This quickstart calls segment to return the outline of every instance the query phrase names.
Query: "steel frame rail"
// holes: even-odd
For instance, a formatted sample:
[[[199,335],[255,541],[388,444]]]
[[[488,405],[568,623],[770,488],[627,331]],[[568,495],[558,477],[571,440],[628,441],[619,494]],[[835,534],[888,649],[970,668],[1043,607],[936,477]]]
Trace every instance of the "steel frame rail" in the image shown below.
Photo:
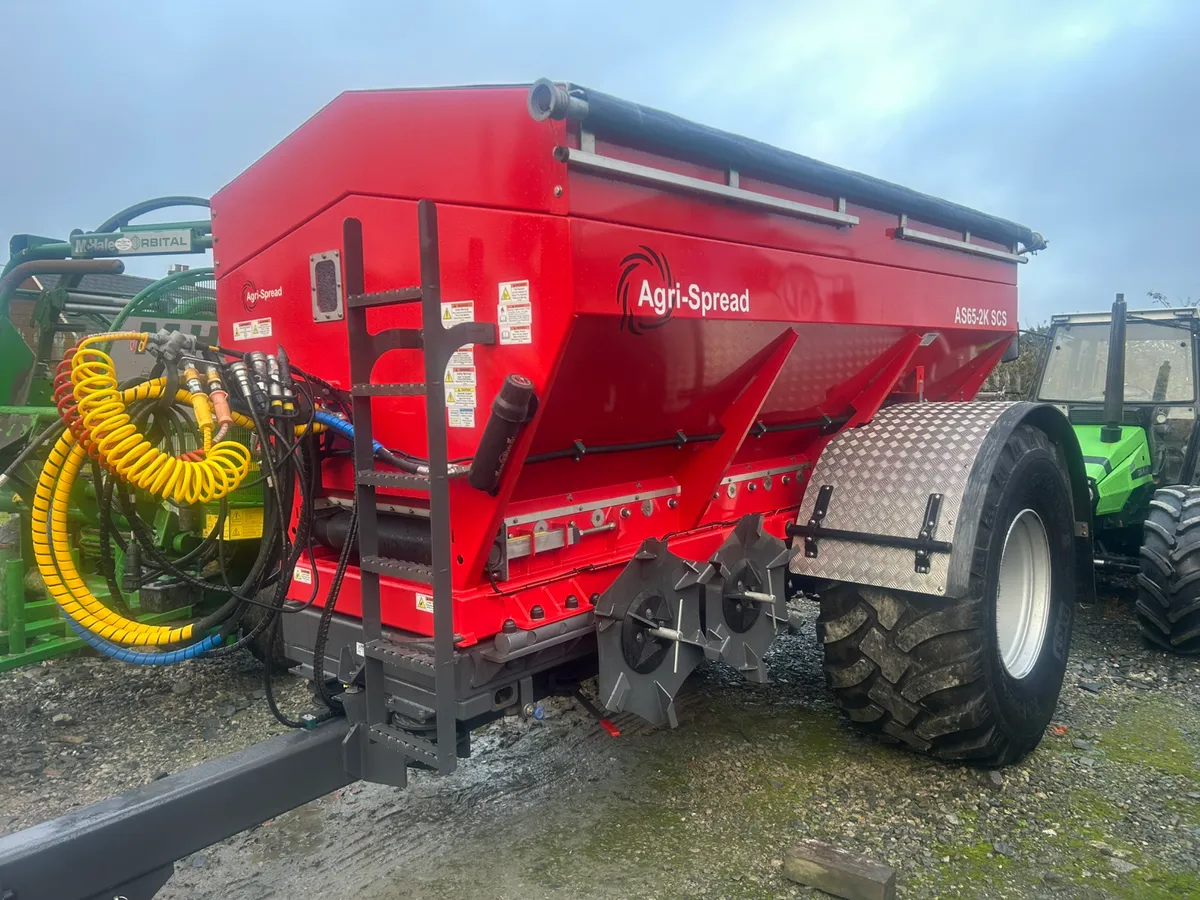
[[[336,720],[310,731],[288,732],[241,751],[164,778],[119,797],[97,803],[0,839],[0,900],[150,900],[173,874],[175,861],[355,781],[345,770],[343,748],[348,726],[344,720]]]

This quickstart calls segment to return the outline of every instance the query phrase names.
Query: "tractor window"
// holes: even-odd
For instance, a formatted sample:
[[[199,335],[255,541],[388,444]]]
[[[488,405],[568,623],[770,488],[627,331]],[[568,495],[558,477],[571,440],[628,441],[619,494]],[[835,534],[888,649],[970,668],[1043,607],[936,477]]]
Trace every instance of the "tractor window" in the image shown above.
[[[1193,368],[1190,330],[1147,322],[1128,322],[1124,398],[1127,403],[1191,402],[1194,398]],[[1103,402],[1108,357],[1109,325],[1105,323],[1057,326],[1052,333],[1053,340],[1037,399],[1062,402]]]

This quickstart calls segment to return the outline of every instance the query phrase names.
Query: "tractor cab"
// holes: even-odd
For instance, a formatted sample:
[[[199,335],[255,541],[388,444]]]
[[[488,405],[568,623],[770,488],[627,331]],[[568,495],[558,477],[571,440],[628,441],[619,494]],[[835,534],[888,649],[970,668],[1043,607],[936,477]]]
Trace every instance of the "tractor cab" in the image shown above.
[[[1136,554],[1149,502],[1156,487],[1196,481],[1196,387],[1198,379],[1196,343],[1200,327],[1200,316],[1195,308],[1127,311],[1122,294],[1109,312],[1053,316],[1037,382],[1036,399],[1057,405],[1068,417],[1078,438],[1086,464],[1097,536],[1109,552]]]

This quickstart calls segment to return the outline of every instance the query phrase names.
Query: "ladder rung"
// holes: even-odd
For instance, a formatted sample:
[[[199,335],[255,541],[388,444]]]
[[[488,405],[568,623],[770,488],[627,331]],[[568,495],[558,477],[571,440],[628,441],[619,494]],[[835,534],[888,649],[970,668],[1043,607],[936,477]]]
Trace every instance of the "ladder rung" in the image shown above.
[[[371,735],[380,739],[390,747],[400,752],[407,758],[436,767],[440,763],[436,744],[425,739],[386,725],[372,725],[371,730]]]
[[[352,396],[368,397],[377,396],[424,396],[426,392],[426,386],[424,382],[418,383],[370,384],[354,384],[351,390]]]
[[[351,295],[346,298],[347,306],[356,308],[371,307],[415,302],[422,299],[423,293],[420,287],[405,288]]]
[[[360,559],[360,569],[379,574],[432,585],[433,579],[433,570],[430,566],[377,556],[367,556]]]
[[[430,490],[430,480],[428,476],[395,472],[383,472],[372,470],[359,470],[357,476],[359,484],[386,487],[398,487],[419,490]]]
[[[364,650],[366,656],[431,679],[435,676],[435,670],[432,656],[417,650],[408,648],[385,639],[381,639],[365,643]]]

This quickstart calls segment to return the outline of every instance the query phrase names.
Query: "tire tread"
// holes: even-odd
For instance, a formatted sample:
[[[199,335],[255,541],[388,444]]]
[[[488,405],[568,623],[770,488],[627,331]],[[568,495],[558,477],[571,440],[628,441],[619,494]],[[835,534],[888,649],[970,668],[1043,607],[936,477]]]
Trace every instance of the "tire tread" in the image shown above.
[[[1135,607],[1140,631],[1148,643],[1159,649],[1182,654],[1200,654],[1200,529],[1195,528],[1200,520],[1192,511],[1200,502],[1200,488],[1176,485],[1158,489],[1151,501],[1140,550],[1141,570],[1137,577],[1138,599]]]
[[[973,595],[952,601],[942,597],[839,583],[823,595],[817,634],[824,646],[826,679],[836,701],[856,727],[885,740],[894,740],[939,759],[999,767],[1018,760],[1035,746],[1041,735],[1017,741],[1007,733],[989,701],[988,675],[982,660],[987,633],[983,596]],[[1020,457],[1031,449],[1055,449],[1046,434],[1029,426],[1020,426],[1014,431],[994,468],[988,490],[1001,489]],[[972,558],[972,579],[982,578],[987,555],[976,551]],[[985,546],[995,523],[985,518],[980,521],[977,546]]]

